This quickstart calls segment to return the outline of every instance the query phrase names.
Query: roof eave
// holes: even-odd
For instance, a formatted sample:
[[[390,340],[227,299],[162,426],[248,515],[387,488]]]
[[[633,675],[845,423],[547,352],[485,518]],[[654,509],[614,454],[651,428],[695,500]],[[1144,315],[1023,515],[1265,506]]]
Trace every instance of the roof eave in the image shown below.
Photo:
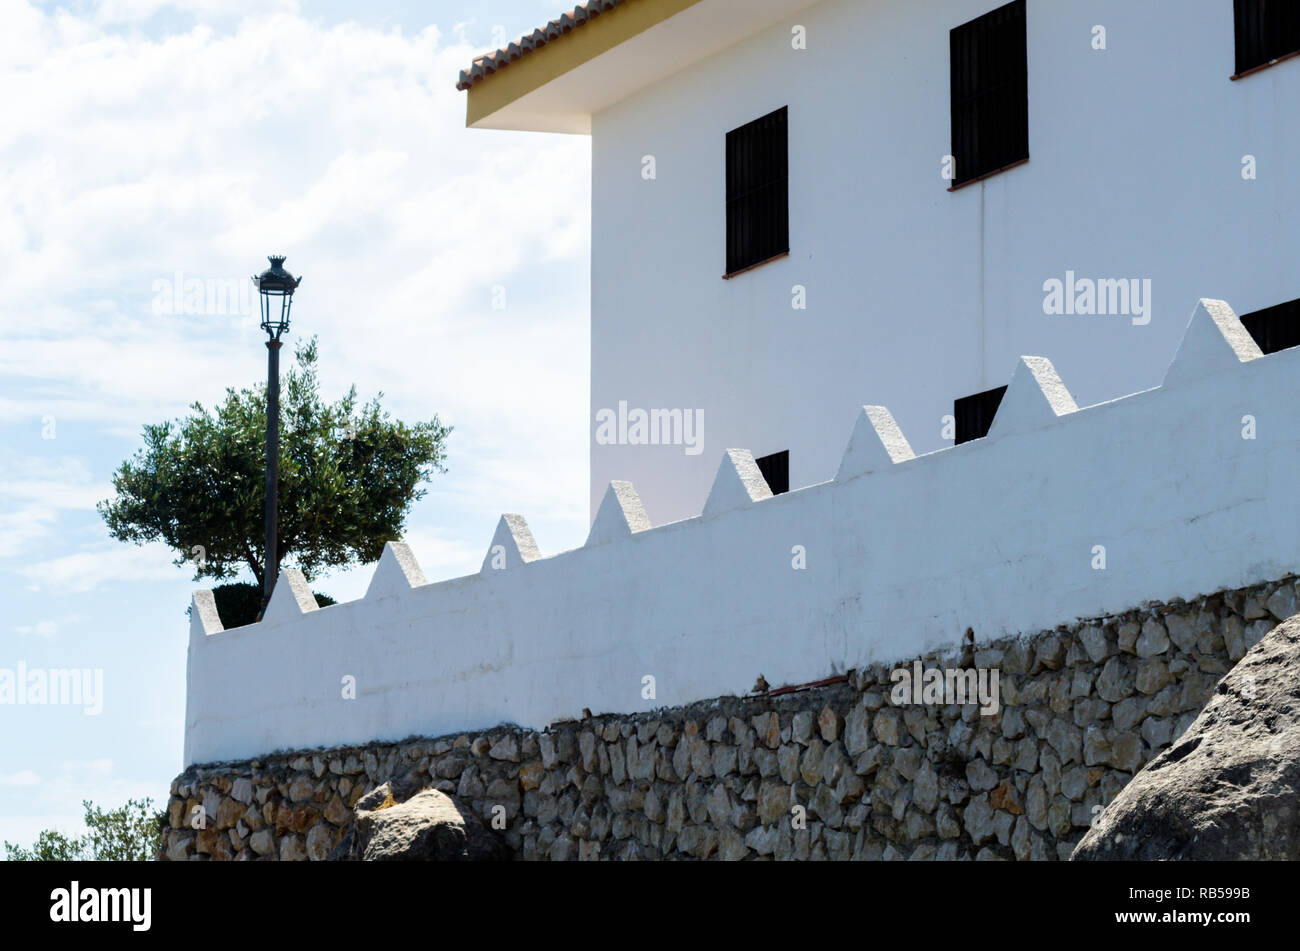
[[[703,0],[627,0],[601,14],[513,60],[503,62],[490,73],[474,80],[467,88],[467,127],[590,134],[591,114],[602,101],[599,90],[586,90],[571,75],[622,44],[643,34]],[[572,81],[557,89],[557,82],[568,75]]]
[[[623,0],[600,14],[511,60],[508,50],[491,72],[474,79],[468,88],[467,121],[468,127],[589,134],[593,115],[784,20],[793,24],[793,14],[824,0]]]

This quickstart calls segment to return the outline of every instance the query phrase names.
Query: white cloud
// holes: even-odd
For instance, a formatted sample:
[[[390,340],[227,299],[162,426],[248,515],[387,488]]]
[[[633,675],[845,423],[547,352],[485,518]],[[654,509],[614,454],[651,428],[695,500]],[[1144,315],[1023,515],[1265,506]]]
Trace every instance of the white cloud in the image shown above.
[[[158,581],[180,581],[192,576],[187,570],[171,564],[173,555],[161,542],[139,546],[118,544],[94,546],[75,553],[24,565],[15,569],[17,573],[31,582],[33,586],[30,590],[63,593],[80,593],[94,590],[106,584],[125,582]]]
[[[18,625],[13,628],[14,632],[20,636],[30,636],[48,639],[56,637],[64,630],[75,626],[85,620],[85,616],[80,614],[73,614],[55,618],[48,618],[29,625]]]
[[[24,770],[12,773],[0,773],[0,788],[25,788],[39,785],[41,780],[38,774],[30,770]]]
[[[112,491],[108,483],[96,483],[84,462],[77,458],[21,456],[11,452],[0,452],[0,495],[11,508],[0,512],[0,558],[13,557],[29,551],[34,542],[50,536],[62,512],[93,510],[97,501],[107,496]]]
[[[138,436],[140,425],[182,414],[191,400],[216,401],[228,385],[254,385],[264,373],[264,351],[254,317],[153,314],[153,283],[175,274],[245,281],[270,251],[283,251],[304,281],[294,307],[294,333],[321,336],[321,376],[331,397],[355,381],[363,398],[381,389],[396,414],[411,420],[436,412],[455,424],[450,475],[438,483],[477,512],[526,507],[526,514],[585,519],[588,355],[586,256],[589,209],[589,142],[585,138],[463,130],[464,94],[453,89],[457,72],[477,50],[454,32],[450,42],[433,26],[412,35],[343,24],[327,28],[292,12],[258,12],[226,27],[201,26],[157,40],[11,2],[13,28],[39,56],[0,57],[0,95],[7,103],[0,143],[0,356],[0,422],[37,424],[44,414],[57,418],[61,440],[71,424]],[[11,553],[51,529],[49,499],[13,514]],[[99,21],[145,17],[164,5],[152,0],[133,0],[99,9]],[[508,308],[491,310],[492,287],[506,288]],[[203,3],[167,5],[202,12]]]
[[[50,509],[92,509],[110,488],[107,482],[97,483],[82,459],[71,457],[20,457],[11,453],[0,456],[0,495],[10,499],[30,500]]]
[[[450,572],[467,573],[478,570],[486,547],[486,540],[481,549],[437,530],[412,530],[407,533],[404,540],[411,548],[423,570],[434,578],[451,576]]]
[[[60,768],[65,774],[81,772],[98,776],[109,776],[114,768],[114,762],[111,758],[101,757],[92,760],[84,761],[67,761],[60,764]]]
[[[106,24],[140,23],[163,11],[172,11],[198,16],[209,19],[216,17],[236,17],[259,11],[296,11],[299,6],[296,0],[103,0],[97,6],[95,17],[96,22]]]
[[[51,508],[35,505],[26,505],[12,511],[0,512],[0,557],[12,557],[26,550],[31,543],[47,535],[56,518],[56,512]]]

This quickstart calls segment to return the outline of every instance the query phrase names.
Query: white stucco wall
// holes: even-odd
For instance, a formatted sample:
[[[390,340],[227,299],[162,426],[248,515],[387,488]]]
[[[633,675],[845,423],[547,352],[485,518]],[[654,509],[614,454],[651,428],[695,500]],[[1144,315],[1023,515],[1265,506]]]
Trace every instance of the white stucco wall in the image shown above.
[[[710,453],[716,477],[701,516],[652,529],[632,486],[620,482],[607,489],[586,548],[541,558],[522,518],[503,517],[479,575],[429,585],[404,546],[388,546],[365,599],[316,610],[298,575],[283,574],[263,623],[221,632],[208,592],[196,592],[189,651],[185,763],[241,758],[275,751],[480,728],[506,721],[537,728],[581,712],[629,712],[747,691],[761,672],[773,686],[806,682],[873,662],[892,662],[957,642],[968,626],[981,641],[1162,600],[1277,578],[1300,569],[1300,347],[1263,357],[1225,304],[1201,302],[1163,387],[1079,410],[1047,360],[1025,357],[1002,368],[1014,378],[988,438],[916,457],[886,409],[859,407],[856,426],[846,406],[806,421],[838,432],[841,451],[831,481],[771,498],[746,452]],[[1255,416],[1256,439],[1244,439],[1242,418]],[[1105,545],[1107,568],[1093,570],[1096,545]],[[343,699],[343,677],[355,677],[356,699]],[[646,675],[655,677],[656,699],[641,696]],[[793,568],[793,547],[804,546],[806,568]]]
[[[957,398],[1005,384],[1018,354],[1046,354],[1085,405],[1157,385],[1180,339],[1189,299],[1226,296],[1242,314],[1300,297],[1300,60],[1292,60],[1235,82],[1232,0],[1027,0],[1030,162],[950,194],[940,161],[950,151],[949,30],[999,5],[999,0],[826,0],[593,116],[591,513],[611,479],[633,480],[655,525],[699,513],[723,448],[742,445],[759,455],[789,449],[792,486],[811,485],[833,477],[854,405],[887,404],[918,452],[941,448],[941,420]],[[783,105],[789,105],[791,256],[725,282],[725,132]],[[1044,282],[1069,271],[1088,278],[1140,278],[1152,281],[1153,319],[1141,327],[1122,317],[1050,317],[1043,314]],[[595,439],[597,410],[628,406],[704,410],[704,452],[693,456],[674,446],[600,445]],[[791,24],[806,26],[808,49],[791,49]],[[791,310],[791,287],[807,287],[807,310]],[[1258,179],[1242,180],[1242,156],[1256,156]],[[1092,49],[1093,26],[1106,27],[1107,50]],[[641,177],[645,155],[655,156],[656,179]]]

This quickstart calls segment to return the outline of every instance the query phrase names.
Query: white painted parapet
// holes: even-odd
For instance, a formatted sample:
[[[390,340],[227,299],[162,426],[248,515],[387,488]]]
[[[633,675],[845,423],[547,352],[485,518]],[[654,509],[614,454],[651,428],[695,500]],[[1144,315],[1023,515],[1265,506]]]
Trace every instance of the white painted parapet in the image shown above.
[[[186,765],[298,749],[483,728],[505,721],[536,728],[581,712],[632,712],[746,691],[760,673],[774,686],[807,682],[875,662],[891,662],[955,644],[969,626],[980,641],[1129,609],[1148,600],[1169,600],[1279,578],[1300,569],[1300,347],[1264,357],[1226,303],[1201,300],[1161,387],[1080,410],[1046,358],[1021,358],[987,438],[916,457],[887,409],[863,406],[835,480],[772,497],[749,451],[726,451],[700,517],[653,528],[631,483],[611,483],[583,548],[543,558],[522,516],[503,515],[478,574],[430,585],[404,543],[388,543],[364,599],[318,610],[300,573],[283,571],[263,622],[223,631],[210,591],[195,592],[191,621],[185,753]]]
[[[383,598],[395,597],[408,593],[411,589],[428,583],[408,545],[401,542],[389,542],[385,546],[364,597],[368,601],[376,601]]]
[[[652,527],[632,483],[624,481],[613,481],[609,486],[590,528],[585,547],[591,547],[622,540]]]
[[[481,572],[521,566],[542,557],[523,516],[513,514],[505,514],[501,518],[482,566]],[[418,583],[424,583],[422,574]]]
[[[843,482],[852,477],[887,468],[894,464],[907,461],[915,457],[912,449],[888,409],[882,406],[864,406],[858,418],[843,456],[836,477],[836,482]]]

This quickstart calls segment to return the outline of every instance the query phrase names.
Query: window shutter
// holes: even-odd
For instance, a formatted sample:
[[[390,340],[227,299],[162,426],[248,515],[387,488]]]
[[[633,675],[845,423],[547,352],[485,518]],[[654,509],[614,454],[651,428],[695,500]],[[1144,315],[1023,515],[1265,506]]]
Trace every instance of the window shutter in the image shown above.
[[[1269,354],[1300,345],[1300,299],[1298,299],[1245,315],[1240,318],[1242,323],[1263,352]]]
[[[789,451],[786,450],[756,459],[755,461],[766,481],[771,492],[775,495],[783,494],[789,491]]]
[[[955,430],[955,444],[960,444],[985,437],[988,433],[1007,387],[1002,386],[977,394],[955,400],[954,404]]]
[[[788,218],[788,149],[787,130],[788,106],[777,110],[726,134],[726,181],[727,251],[726,274],[731,274],[789,251]]]
[[[955,171],[954,185],[970,181],[1028,157],[1027,58],[1025,0],[1017,0],[950,31],[950,80],[952,143]]]
[[[1300,3],[1295,0],[1234,0],[1236,61],[1235,73],[1240,74],[1284,56],[1300,51]]]

